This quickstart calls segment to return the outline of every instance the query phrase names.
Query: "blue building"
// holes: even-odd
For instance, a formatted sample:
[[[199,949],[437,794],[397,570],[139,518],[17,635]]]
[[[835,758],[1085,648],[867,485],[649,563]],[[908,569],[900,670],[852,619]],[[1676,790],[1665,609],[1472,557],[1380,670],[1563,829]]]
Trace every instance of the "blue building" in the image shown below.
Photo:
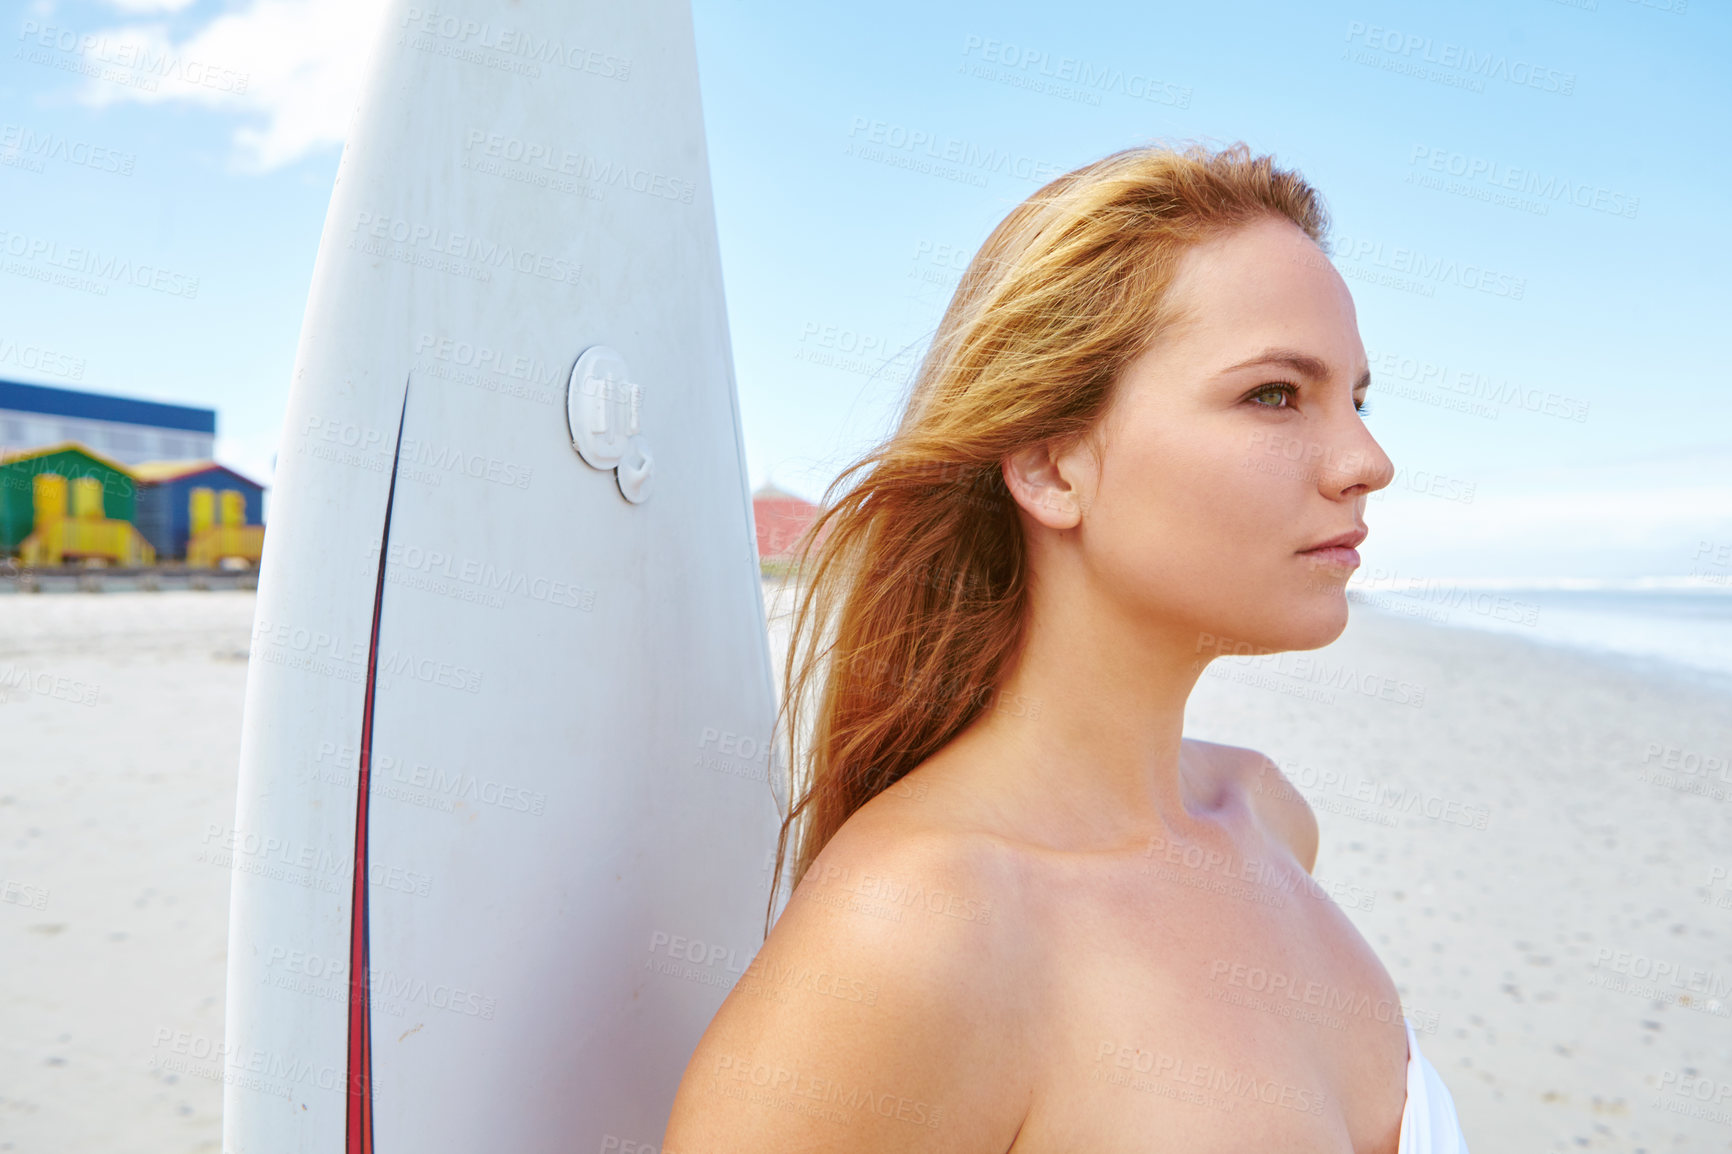
[[[215,450],[216,410],[156,402],[71,389],[0,380],[0,452],[28,450],[70,441],[80,443],[113,460],[131,466],[145,461],[175,459],[209,459]]]
[[[257,526],[262,523],[264,487],[223,465],[207,460],[143,462],[130,469],[136,479],[135,524],[140,533],[155,549],[159,559],[185,558],[191,529],[191,507],[193,490],[202,488],[214,491],[213,511],[220,513],[224,491],[240,492],[245,507],[245,524]]]

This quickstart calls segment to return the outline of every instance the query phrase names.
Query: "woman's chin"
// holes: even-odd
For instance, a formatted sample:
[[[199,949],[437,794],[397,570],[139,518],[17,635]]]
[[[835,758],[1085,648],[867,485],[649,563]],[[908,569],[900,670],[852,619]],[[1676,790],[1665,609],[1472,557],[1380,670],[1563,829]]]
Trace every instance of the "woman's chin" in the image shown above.
[[[1204,635],[1216,655],[1252,656],[1279,652],[1313,650],[1334,642],[1345,630],[1349,617],[1347,600],[1344,592],[1338,591],[1332,596],[1313,594],[1300,603],[1274,608],[1272,612],[1261,613],[1253,620],[1245,620],[1222,626],[1218,633]]]
[[[1291,621],[1289,642],[1284,648],[1296,650],[1306,650],[1320,648],[1333,642],[1345,631],[1349,618],[1349,609],[1344,589],[1338,589],[1332,594],[1320,593],[1307,597],[1305,605],[1297,608]]]

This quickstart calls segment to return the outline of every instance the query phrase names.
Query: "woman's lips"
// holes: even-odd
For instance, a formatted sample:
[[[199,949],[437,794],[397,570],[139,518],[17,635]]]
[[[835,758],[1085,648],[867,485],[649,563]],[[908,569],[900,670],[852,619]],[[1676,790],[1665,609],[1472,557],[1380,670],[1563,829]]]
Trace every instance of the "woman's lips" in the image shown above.
[[[1315,559],[1319,564],[1356,568],[1361,565],[1361,558],[1356,549],[1345,546],[1327,546],[1304,551],[1300,555]]]

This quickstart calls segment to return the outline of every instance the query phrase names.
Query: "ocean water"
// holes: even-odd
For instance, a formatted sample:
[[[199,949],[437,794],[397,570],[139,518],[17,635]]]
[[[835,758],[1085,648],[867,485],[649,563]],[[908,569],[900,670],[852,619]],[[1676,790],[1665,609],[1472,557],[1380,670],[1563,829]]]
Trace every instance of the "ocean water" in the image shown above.
[[[1492,581],[1418,581],[1392,585],[1349,585],[1349,596],[1354,605],[1441,625],[1500,632],[1702,678],[1704,682],[1732,689],[1732,586],[1696,578],[1642,578],[1623,581],[1564,580],[1547,582]]]

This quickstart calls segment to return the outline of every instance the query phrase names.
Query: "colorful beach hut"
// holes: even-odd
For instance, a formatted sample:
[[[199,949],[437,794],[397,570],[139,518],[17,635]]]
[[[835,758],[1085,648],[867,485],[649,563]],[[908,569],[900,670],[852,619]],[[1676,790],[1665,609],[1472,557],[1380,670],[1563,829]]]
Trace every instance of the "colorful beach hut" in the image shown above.
[[[184,558],[190,567],[209,567],[229,558],[239,558],[256,565],[262,552],[264,530],[262,524],[263,486],[221,464],[208,460],[148,461],[132,467],[138,481],[136,524],[162,558]]]
[[[72,441],[0,456],[0,552],[19,553],[30,566],[57,566],[68,560],[101,559],[122,565],[146,565],[154,562],[154,550],[135,529],[136,483],[127,467]]]

